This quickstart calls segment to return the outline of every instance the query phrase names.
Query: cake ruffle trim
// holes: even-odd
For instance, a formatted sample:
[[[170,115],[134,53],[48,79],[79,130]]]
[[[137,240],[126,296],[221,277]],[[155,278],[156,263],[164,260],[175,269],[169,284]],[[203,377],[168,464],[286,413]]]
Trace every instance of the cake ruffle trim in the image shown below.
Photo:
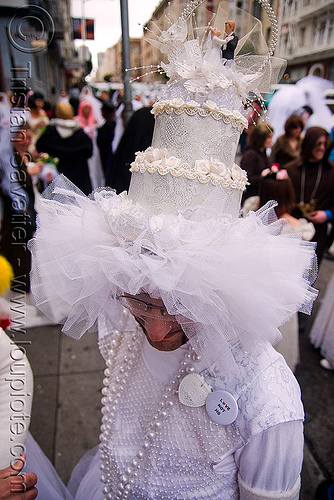
[[[222,185],[222,187],[229,187],[243,191],[248,183],[247,180],[247,173],[235,164],[230,168],[217,159],[213,158],[196,160],[194,166],[182,161],[181,159],[173,156],[169,156],[166,148],[161,149],[150,147],[143,152],[137,152],[135,161],[131,165],[130,172],[146,172],[153,173],[157,172],[161,175],[165,175],[170,174],[175,177],[185,176],[188,179],[197,179],[202,183],[206,183],[210,182],[215,185]]]
[[[240,132],[248,126],[246,118],[237,110],[231,111],[226,108],[219,108],[215,102],[209,100],[204,102],[202,106],[200,104],[193,100],[185,102],[182,98],[174,98],[170,100],[162,100],[155,103],[151,112],[155,115],[163,113],[171,114],[173,113],[180,114],[184,112],[191,116],[198,114],[202,117],[212,116],[216,120],[222,120],[226,123],[238,128]]]

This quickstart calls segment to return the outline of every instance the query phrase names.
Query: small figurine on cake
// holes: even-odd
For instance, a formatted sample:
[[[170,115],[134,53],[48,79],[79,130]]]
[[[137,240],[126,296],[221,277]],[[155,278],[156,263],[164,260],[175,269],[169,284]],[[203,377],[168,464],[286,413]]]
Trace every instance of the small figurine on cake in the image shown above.
[[[225,31],[226,37],[222,39],[220,38],[221,32],[218,27],[211,28],[211,36],[213,45],[218,45],[221,50],[221,56],[223,59],[230,60],[234,60],[234,53],[238,43],[238,38],[234,31],[235,29],[235,22],[231,20],[225,22]]]

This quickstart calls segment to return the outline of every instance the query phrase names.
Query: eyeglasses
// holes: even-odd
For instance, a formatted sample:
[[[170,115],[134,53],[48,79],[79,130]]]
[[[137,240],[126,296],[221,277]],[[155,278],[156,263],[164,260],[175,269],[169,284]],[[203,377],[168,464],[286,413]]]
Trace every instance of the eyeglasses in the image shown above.
[[[150,303],[138,298],[124,295],[120,295],[116,297],[122,304],[126,308],[136,317],[140,317],[145,318],[149,317],[154,314],[155,319],[161,319],[167,321],[176,322],[175,316],[170,315],[166,310],[165,306],[161,305],[155,304]],[[152,312],[154,311],[160,311],[160,317]]]

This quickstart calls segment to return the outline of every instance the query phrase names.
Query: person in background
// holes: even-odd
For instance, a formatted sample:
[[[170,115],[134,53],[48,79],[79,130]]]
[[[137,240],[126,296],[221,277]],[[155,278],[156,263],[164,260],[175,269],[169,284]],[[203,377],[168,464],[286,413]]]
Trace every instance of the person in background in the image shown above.
[[[310,341],[315,348],[320,349],[320,352],[322,359],[320,359],[320,365],[325,369],[334,371],[334,274],[333,274],[328,284],[323,298],[310,332]]]
[[[69,102],[69,97],[66,91],[64,90],[63,89],[60,93],[58,100],[58,102]]]
[[[93,155],[88,159],[89,174],[93,190],[105,184],[99,151],[96,141],[97,137],[97,130],[98,122],[95,116],[93,105],[90,99],[86,98],[79,103],[78,114],[75,119],[83,130],[90,138],[93,144]]]
[[[36,475],[32,473],[20,474],[25,463],[24,448],[30,422],[33,388],[33,378],[30,365],[24,351],[20,349],[6,333],[4,329],[10,325],[10,320],[6,325],[1,320],[0,335],[0,500],[32,500],[36,498],[38,492],[35,486],[37,481]],[[4,257],[0,255],[0,319],[2,319],[2,305],[1,300],[10,287],[14,275],[11,265]],[[15,428],[12,424],[15,417],[14,408],[11,404],[14,384],[19,382],[22,387],[19,401],[24,409],[25,418],[17,420],[19,432],[12,432]],[[16,378],[18,364],[20,376]]]
[[[130,165],[135,159],[135,153],[138,151],[143,151],[151,145],[152,141],[154,125],[154,117],[151,112],[153,106],[147,106],[139,109],[132,115],[126,127],[118,147],[111,160],[111,166],[108,177],[106,179],[106,185],[115,189],[118,194],[128,190],[131,178]]]
[[[79,105],[78,114],[75,118],[78,122],[80,126],[88,136],[92,139],[94,136],[95,131],[97,122],[94,116],[92,106],[89,100],[82,100]]]
[[[44,110],[46,114],[50,121],[54,116],[53,108],[50,103],[49,101],[45,101],[44,104]]]
[[[263,111],[263,109],[259,100],[256,99],[251,102],[251,105],[248,111],[247,122],[248,120],[248,125],[247,129],[244,129],[240,136],[239,145],[239,151],[242,155],[244,153],[247,143],[247,137],[250,132],[258,123],[261,118]]]
[[[15,343],[12,338],[14,334],[9,329],[8,336],[3,323],[4,328],[0,328],[0,500],[34,500],[39,494],[39,498],[47,500],[73,500],[56,474],[52,465],[34,440],[29,431],[34,384],[32,370],[24,348],[20,342]],[[0,254],[0,319],[1,313],[3,296],[10,287],[13,276],[13,271],[8,261]],[[38,464],[41,464],[42,472],[38,478],[38,489],[36,488],[37,478],[35,472],[30,472],[38,469]],[[9,319],[7,327],[11,324]]]
[[[271,147],[273,134],[273,128],[268,124],[264,122],[259,122],[249,133],[247,139],[247,145],[241,160],[241,164],[240,165],[242,169],[246,170],[249,184],[243,196],[243,200],[244,200],[250,197],[258,195],[258,191],[261,178],[261,172],[270,166],[270,162],[266,150]]]
[[[281,234],[298,233],[302,235],[303,240],[310,241],[314,235],[315,231],[313,224],[305,219],[297,219],[291,215],[296,204],[294,188],[285,169],[280,170],[273,165],[271,168],[263,171],[261,175],[262,178],[260,183],[259,190],[259,208],[264,206],[273,199],[278,203],[275,209],[278,219],[284,219],[288,223],[283,225]],[[296,367],[300,360],[299,353],[299,334],[298,315],[296,312],[288,322],[284,323],[279,329],[282,334],[282,339],[274,346],[276,350],[282,354],[291,370],[295,372]]]
[[[110,100],[110,103],[105,102],[102,106],[102,115],[105,120],[105,122],[102,126],[97,129],[97,140],[96,140],[99,151],[105,179],[109,179],[112,157],[112,153],[111,146],[114,135],[115,125],[115,109]]]
[[[315,234],[312,241],[317,242],[316,254],[320,265],[326,247],[327,231],[327,223],[333,219],[334,209],[334,165],[328,158],[331,147],[331,143],[329,135],[327,131],[321,127],[310,127],[306,132],[302,145],[300,156],[296,159],[285,166],[287,170],[295,191],[297,203],[297,208],[294,214],[297,218],[304,217],[315,225]]]
[[[119,143],[123,135],[125,128],[125,124],[124,109],[125,105],[124,103],[125,97],[123,89],[119,89],[113,96],[113,102],[115,105],[116,110],[115,115],[116,124],[115,129],[114,136],[112,144],[112,152],[114,153],[117,149]]]
[[[108,104],[112,104],[111,95],[110,97],[110,92],[106,90],[101,90],[99,97],[100,101],[104,104],[104,103]],[[102,109],[101,110],[102,112]]]
[[[92,190],[88,167],[88,158],[92,157],[93,147],[92,142],[90,138],[73,118],[73,107],[67,102],[61,102],[56,104],[55,111],[56,118],[52,120],[44,133],[37,142],[36,147],[40,153],[47,153],[51,156],[59,158],[59,162],[57,166],[59,173],[66,175],[84,194],[89,194]]]
[[[313,114],[313,108],[308,105],[303,105],[297,112],[297,114],[299,114],[303,122],[304,126],[304,128],[306,128],[308,124],[308,122],[310,118]]]
[[[74,111],[74,115],[77,115],[80,102],[79,95],[80,97],[80,91],[77,84],[75,85],[69,89],[68,94],[69,98],[69,102],[72,106]]]
[[[315,495],[314,500],[334,500],[334,480],[332,479],[327,479],[319,484],[316,491]]]
[[[44,109],[44,96],[39,92],[34,92],[28,99],[28,105],[30,109],[30,118],[28,118],[27,122],[31,128],[32,134],[32,138],[29,150],[35,156],[35,146],[38,139],[45,130],[49,122],[49,119]]]
[[[27,246],[28,241],[32,238],[36,228],[36,212],[35,207],[34,178],[37,179],[43,165],[39,162],[32,161],[32,157],[29,152],[29,148],[32,140],[32,131],[27,123],[18,129],[12,142],[11,171],[6,174],[20,185],[21,189],[20,191],[9,196],[5,191],[0,192],[3,204],[3,215],[1,227],[0,252],[3,254],[13,267],[15,278],[20,285],[20,289],[28,293],[30,289],[31,256]]]
[[[304,128],[304,124],[302,118],[296,114],[292,114],[287,120],[284,125],[285,133],[278,137],[274,145],[273,145],[270,157],[270,162],[278,164],[280,168],[283,168],[286,164],[295,159],[300,155],[302,140],[301,134]]]

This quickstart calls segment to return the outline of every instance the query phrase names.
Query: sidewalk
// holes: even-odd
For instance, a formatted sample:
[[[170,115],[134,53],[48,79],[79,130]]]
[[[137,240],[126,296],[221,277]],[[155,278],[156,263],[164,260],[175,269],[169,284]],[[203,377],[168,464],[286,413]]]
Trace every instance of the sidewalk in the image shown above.
[[[43,318],[35,322],[40,325],[33,328],[31,319],[27,318],[27,324],[31,324],[26,334],[26,339],[32,341],[27,351],[35,375],[35,388],[31,428],[31,432],[43,450],[53,463],[62,479],[66,484],[74,466],[85,451],[98,444],[99,437],[101,397],[104,363],[97,346],[97,334],[85,334],[80,341],[74,340],[61,333],[59,325],[41,325]],[[321,290],[311,317],[303,316],[301,323],[300,345],[301,355],[301,362],[297,369],[296,375],[301,387],[306,416],[305,427],[305,454],[303,467],[301,500],[313,500],[316,487],[324,479],[334,476],[334,435],[333,431],[334,413],[334,393],[333,389],[334,373],[325,370],[319,366],[320,353],[311,346],[308,339],[308,334],[327,284],[334,270],[334,261],[323,260],[315,287]]]

